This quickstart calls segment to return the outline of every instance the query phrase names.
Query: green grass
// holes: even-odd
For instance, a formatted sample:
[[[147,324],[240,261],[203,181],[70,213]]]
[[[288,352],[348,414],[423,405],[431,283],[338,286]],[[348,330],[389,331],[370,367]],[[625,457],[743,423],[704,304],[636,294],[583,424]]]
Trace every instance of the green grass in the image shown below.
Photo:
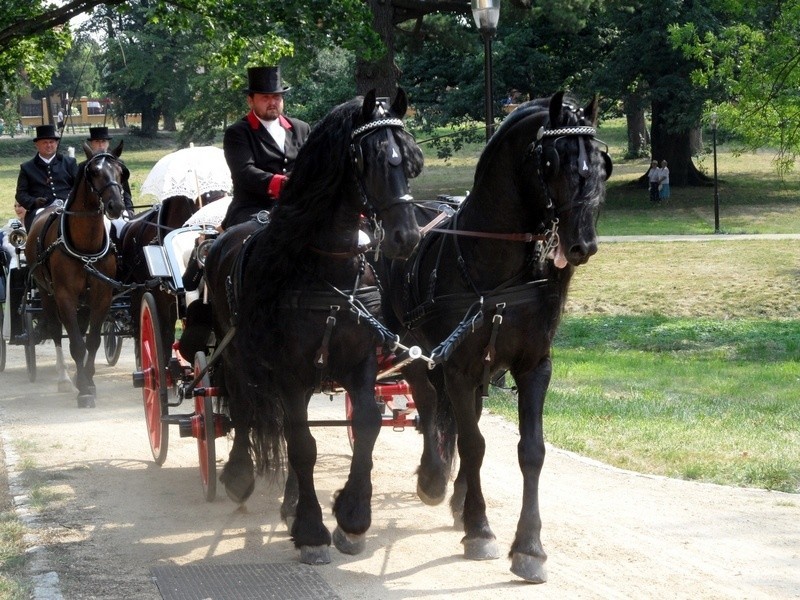
[[[0,513],[0,597],[4,600],[22,600],[29,597],[27,579],[24,536],[27,532],[24,526],[12,511]]]
[[[554,372],[545,407],[545,437],[549,443],[626,469],[688,479],[800,493],[800,403],[796,402],[800,379],[800,249],[795,241],[722,241],[702,242],[601,244],[598,254],[576,272],[563,320],[553,347]],[[494,393],[488,406],[516,421],[516,399],[509,393]]]

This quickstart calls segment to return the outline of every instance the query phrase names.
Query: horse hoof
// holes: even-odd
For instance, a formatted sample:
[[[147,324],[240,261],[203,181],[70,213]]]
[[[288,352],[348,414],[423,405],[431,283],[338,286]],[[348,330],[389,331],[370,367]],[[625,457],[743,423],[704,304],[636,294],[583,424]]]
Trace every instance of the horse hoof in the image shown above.
[[[464,546],[464,558],[471,560],[491,560],[499,558],[499,550],[495,539],[479,538],[464,538],[462,542]]]
[[[65,380],[58,381],[58,391],[62,393],[67,392],[74,392],[76,388],[74,386],[72,382],[69,379]]]
[[[427,494],[423,489],[418,482],[417,487],[417,494],[421,501],[425,504],[431,506],[435,506],[441,503],[444,499],[445,495],[443,494],[440,496],[433,497]]]
[[[303,564],[316,565],[328,564],[331,562],[329,550],[329,546],[300,546],[300,559]]]
[[[359,554],[364,551],[366,544],[366,536],[363,534],[349,534],[337,526],[333,534],[333,541],[336,548],[344,554],[353,555]]]
[[[286,526],[289,533],[291,533],[292,529],[292,527],[295,521],[295,517],[293,516],[286,516],[286,517],[282,519]]]
[[[547,574],[544,565],[544,559],[521,553],[515,552],[512,556],[511,572],[526,581],[532,583],[543,583],[547,581]]]
[[[79,394],[77,398],[77,402],[78,408],[95,408],[95,396],[91,394]]]
[[[247,476],[230,476],[229,471],[223,470],[220,480],[224,485],[227,496],[234,502],[238,504],[244,503],[254,491],[255,483],[255,479],[251,473]]]

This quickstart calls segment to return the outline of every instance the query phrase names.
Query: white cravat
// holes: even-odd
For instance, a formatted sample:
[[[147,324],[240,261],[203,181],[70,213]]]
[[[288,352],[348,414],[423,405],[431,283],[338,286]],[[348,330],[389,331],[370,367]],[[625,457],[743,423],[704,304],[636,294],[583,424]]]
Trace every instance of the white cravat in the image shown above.
[[[280,124],[280,119],[275,119],[270,121],[266,121],[259,119],[273,138],[280,149],[283,151],[285,146],[286,131]]]

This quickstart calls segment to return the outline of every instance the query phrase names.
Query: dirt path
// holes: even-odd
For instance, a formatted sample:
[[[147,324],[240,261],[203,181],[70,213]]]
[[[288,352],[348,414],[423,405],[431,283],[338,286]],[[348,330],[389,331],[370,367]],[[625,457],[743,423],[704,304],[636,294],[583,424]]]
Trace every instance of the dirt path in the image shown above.
[[[541,482],[543,541],[548,554],[549,583],[539,586],[524,585],[510,573],[508,559],[471,563],[461,558],[460,533],[454,530],[447,506],[426,507],[416,499],[414,473],[422,443],[413,431],[397,433],[385,428],[377,441],[372,525],[365,554],[350,558],[332,550],[332,564],[314,569],[341,599],[472,598],[515,599],[522,598],[800,598],[800,496],[634,475],[550,447]],[[146,439],[140,395],[129,383],[133,364],[130,340],[126,340],[122,359],[116,367],[99,366],[97,409],[78,410],[73,394],[56,393],[52,345],[39,346],[39,378],[34,385],[27,381],[21,347],[10,347],[8,368],[0,376],[0,421],[12,464],[12,481],[23,459],[32,460],[57,493],[36,520],[42,551],[35,568],[58,574],[58,588],[66,599],[161,599],[150,570],[157,565],[296,564],[297,558],[278,515],[280,487],[261,481],[245,510],[238,509],[221,491],[213,504],[202,500],[194,439],[180,439],[172,428],[167,462],[160,468],[153,464]],[[482,471],[490,519],[503,553],[511,543],[520,505],[521,479],[516,462],[516,430],[491,414],[481,422],[490,449]],[[331,496],[344,482],[350,451],[343,428],[316,428],[320,458],[317,471],[318,492],[329,528],[335,524],[330,512]],[[342,418],[343,401],[320,398],[314,402],[314,417]],[[227,440],[217,440],[218,457],[227,458]]]

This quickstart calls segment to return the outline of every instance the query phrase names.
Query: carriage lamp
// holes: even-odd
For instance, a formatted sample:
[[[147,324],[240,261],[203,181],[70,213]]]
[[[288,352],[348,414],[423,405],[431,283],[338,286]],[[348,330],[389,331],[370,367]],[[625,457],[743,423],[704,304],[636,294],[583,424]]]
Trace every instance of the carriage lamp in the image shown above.
[[[486,140],[488,141],[494,131],[493,116],[492,71],[492,40],[496,33],[500,12],[500,0],[471,0],[471,7],[474,20],[480,32],[484,42],[485,112],[486,126]]]
[[[714,233],[720,233],[719,208],[718,179],[717,162],[717,135],[718,116],[716,112],[713,112],[710,116],[710,123],[712,131],[713,157],[714,179]]]

